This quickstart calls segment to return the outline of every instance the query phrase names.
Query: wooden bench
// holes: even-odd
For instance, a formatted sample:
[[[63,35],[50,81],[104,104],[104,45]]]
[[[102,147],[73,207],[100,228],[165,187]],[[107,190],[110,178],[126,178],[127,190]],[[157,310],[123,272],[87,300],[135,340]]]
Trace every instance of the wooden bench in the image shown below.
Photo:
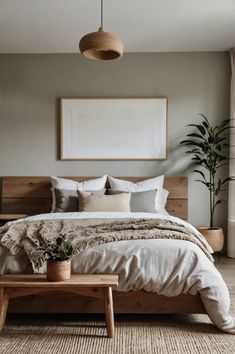
[[[0,331],[3,329],[5,322],[9,300],[15,298],[35,294],[54,291],[59,291],[82,294],[86,296],[95,296],[96,292],[101,288],[103,289],[104,304],[107,332],[108,337],[114,337],[114,321],[113,306],[112,287],[118,286],[118,275],[102,275],[95,274],[93,275],[72,275],[70,280],[62,282],[48,282],[45,275],[4,275],[0,276]]]

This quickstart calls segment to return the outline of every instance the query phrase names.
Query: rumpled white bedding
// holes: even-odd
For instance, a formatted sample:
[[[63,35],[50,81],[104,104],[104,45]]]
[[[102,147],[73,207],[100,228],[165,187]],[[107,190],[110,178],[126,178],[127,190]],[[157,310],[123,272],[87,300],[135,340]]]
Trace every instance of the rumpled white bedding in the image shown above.
[[[118,291],[132,291],[144,290],[167,296],[176,296],[183,293],[188,294],[195,295],[199,293],[206,310],[212,322],[219,328],[225,332],[235,334],[235,319],[229,315],[230,300],[227,287],[220,274],[214,265],[197,245],[191,242],[179,240],[158,239],[142,240],[121,241],[108,243],[98,246],[91,247],[74,257],[72,264],[72,273],[112,273],[119,274],[119,282]],[[142,218],[161,218],[178,222],[185,225],[195,231],[195,228],[191,225],[166,213],[161,214],[139,213],[87,212],[78,213],[58,213],[42,214],[27,218],[22,220],[71,219],[94,219]],[[0,246],[0,274],[11,273],[27,272],[28,268],[24,254],[19,254],[15,256],[10,255],[8,251]],[[201,238],[202,242],[207,242],[202,235],[198,234]]]

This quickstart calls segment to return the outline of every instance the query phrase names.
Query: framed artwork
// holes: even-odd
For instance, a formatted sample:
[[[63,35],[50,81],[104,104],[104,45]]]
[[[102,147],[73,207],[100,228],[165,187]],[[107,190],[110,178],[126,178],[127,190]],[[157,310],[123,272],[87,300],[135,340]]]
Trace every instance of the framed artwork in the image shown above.
[[[166,159],[167,141],[167,98],[60,98],[61,110],[61,160],[157,160]]]

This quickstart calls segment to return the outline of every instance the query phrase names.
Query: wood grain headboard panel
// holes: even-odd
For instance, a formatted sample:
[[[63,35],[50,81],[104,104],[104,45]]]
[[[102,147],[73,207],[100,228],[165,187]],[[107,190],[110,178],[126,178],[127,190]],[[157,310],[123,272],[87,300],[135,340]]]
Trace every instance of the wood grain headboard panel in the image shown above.
[[[52,203],[50,177],[39,176],[41,177],[32,176],[34,177],[12,176],[10,177],[2,177],[2,213],[21,213],[31,215],[42,213],[50,212]],[[187,220],[188,214],[188,177],[165,177],[164,187],[170,192],[168,197],[167,208],[168,212],[173,215]],[[120,178],[134,182],[138,182],[147,179],[147,177],[121,177]],[[87,177],[63,177],[66,178],[81,181],[98,177]]]

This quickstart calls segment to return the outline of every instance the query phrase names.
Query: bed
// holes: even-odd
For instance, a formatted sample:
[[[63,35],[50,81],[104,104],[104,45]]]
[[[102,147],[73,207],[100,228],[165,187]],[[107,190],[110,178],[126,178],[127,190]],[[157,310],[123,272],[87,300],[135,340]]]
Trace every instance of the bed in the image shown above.
[[[179,240],[152,239],[146,240],[127,240],[98,245],[87,249],[74,258],[72,269],[74,273],[117,273],[120,277],[119,286],[114,293],[114,308],[116,313],[207,313],[215,325],[224,331],[235,334],[235,321],[229,314],[229,296],[227,288],[220,274],[211,261],[199,247],[191,242]],[[125,220],[134,219],[159,219],[168,220],[187,225],[193,232],[197,231],[183,220],[187,220],[188,188],[186,177],[165,177],[164,187],[170,191],[166,208],[169,213],[157,215],[148,213],[114,213],[110,212],[63,213],[49,213],[51,206],[50,177],[2,177],[2,213],[25,213],[31,215],[29,221],[74,219],[79,220],[106,220]],[[9,312],[54,313],[62,312],[67,313],[99,313],[103,312],[102,294],[91,289],[90,294],[55,294],[51,297],[43,294],[12,300]],[[25,263],[25,255],[12,256],[5,248],[1,246],[0,267],[1,273],[28,272],[28,268],[19,265]],[[124,179],[138,182],[145,179],[140,177],[128,177]],[[88,177],[68,177],[74,180],[81,181],[88,179]]]

